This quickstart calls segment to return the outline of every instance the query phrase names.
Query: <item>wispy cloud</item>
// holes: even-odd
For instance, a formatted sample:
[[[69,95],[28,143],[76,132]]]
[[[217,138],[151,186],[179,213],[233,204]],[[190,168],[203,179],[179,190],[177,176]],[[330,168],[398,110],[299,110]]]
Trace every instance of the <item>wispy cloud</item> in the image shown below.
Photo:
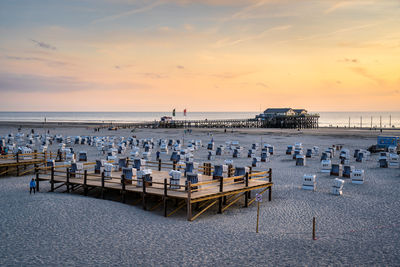
[[[46,76],[40,75],[26,74],[0,73],[0,91],[27,92],[55,92],[53,93],[64,91],[66,92],[71,91],[75,91],[92,89],[97,88],[91,83],[82,81],[75,77],[69,76]]]
[[[338,62],[351,63],[359,63],[359,60],[355,58],[351,59],[352,58],[346,58],[338,60]]]
[[[7,59],[17,61],[32,61],[45,63],[49,65],[50,66],[63,66],[70,65],[72,64],[63,61],[51,60],[43,58],[37,57],[16,56],[10,56],[8,55],[4,57]]]
[[[154,2],[149,4],[138,8],[132,9],[127,11],[112,15],[97,19],[93,21],[92,20],[92,24],[100,23],[101,22],[112,21],[120,18],[125,17],[132,15],[149,11],[156,7],[161,5],[165,3],[162,1],[156,1]]]
[[[264,88],[269,88],[269,86],[264,83],[260,82],[256,83],[256,85]]]
[[[382,22],[376,22],[378,23],[373,23],[361,25],[350,27],[343,28],[330,32],[312,35],[298,38],[297,40],[302,41],[306,40],[310,40],[320,38],[332,36],[337,34],[342,33],[354,31],[363,29],[370,28],[374,26],[378,25]]]
[[[216,43],[216,47],[218,48],[230,46],[233,46],[246,41],[254,40],[262,38],[266,36],[270,33],[280,31],[284,31],[289,29],[293,26],[291,25],[280,25],[282,26],[273,27],[262,32],[258,34],[253,35],[249,35],[249,36],[233,40],[229,38],[222,39],[217,41]]]
[[[6,73],[0,73],[0,92],[29,93],[33,92],[42,93],[58,93],[79,92],[93,90],[113,90],[117,89],[121,90],[134,90],[151,89],[149,85],[132,82],[100,83],[96,81],[88,81],[75,76],[51,76],[28,74]]]
[[[120,70],[132,67],[132,65],[114,65],[114,69]]]
[[[147,72],[145,73],[140,73],[141,75],[151,79],[163,79],[168,77],[167,75],[159,73]]]
[[[244,20],[248,19],[253,18],[255,17],[254,12],[259,10],[262,7],[272,2],[277,2],[273,0],[258,0],[260,1],[255,1],[229,16],[227,16],[221,19],[222,23],[223,22],[234,20]]]
[[[255,73],[255,71],[250,71],[246,72],[238,72],[236,73],[232,72],[228,72],[216,74],[211,74],[211,76],[223,79],[233,79],[237,78],[251,74]]]
[[[333,5],[324,11],[325,14],[328,14],[333,12],[337,10],[338,9],[351,5],[352,3],[348,1],[342,1],[338,2]]]
[[[184,66],[180,65],[175,66],[179,69],[184,69]]]
[[[31,41],[37,45],[38,46],[42,48],[52,50],[56,50],[56,47],[47,43],[46,43],[32,39],[29,40]]]
[[[362,67],[354,67],[350,69],[357,74],[362,76],[375,82],[379,85],[383,85],[384,84],[384,80],[372,74],[366,69]]]
[[[358,5],[367,5],[375,3],[375,1],[369,1],[365,0],[361,1],[354,0],[352,1],[340,1],[336,3],[335,3],[330,7],[328,9],[324,10],[324,13],[327,14],[335,12],[337,10],[348,7]]]

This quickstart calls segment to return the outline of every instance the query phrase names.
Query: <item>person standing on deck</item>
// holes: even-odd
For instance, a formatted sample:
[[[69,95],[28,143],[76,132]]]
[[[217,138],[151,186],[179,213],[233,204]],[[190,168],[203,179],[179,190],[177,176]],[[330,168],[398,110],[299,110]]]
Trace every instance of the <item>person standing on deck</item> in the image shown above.
[[[32,189],[35,195],[36,187],[36,183],[34,179],[33,177],[32,180],[30,182],[30,195],[32,191]]]

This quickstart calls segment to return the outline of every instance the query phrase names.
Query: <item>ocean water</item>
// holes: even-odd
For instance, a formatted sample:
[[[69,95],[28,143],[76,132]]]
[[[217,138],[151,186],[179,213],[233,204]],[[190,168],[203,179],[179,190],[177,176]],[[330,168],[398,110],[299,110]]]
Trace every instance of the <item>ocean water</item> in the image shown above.
[[[163,116],[172,116],[172,112],[0,112],[0,121],[23,121],[42,122],[46,119],[47,122],[104,122],[108,123],[115,122],[138,122],[159,120]],[[322,127],[335,126],[344,127],[348,127],[350,118],[350,127],[372,127],[380,128],[381,126],[385,128],[392,127],[400,128],[400,112],[312,112],[320,114],[319,125]],[[189,120],[216,119],[242,119],[253,118],[260,112],[188,112],[186,117],[183,116],[183,112],[176,112],[174,119],[181,120],[185,119]]]

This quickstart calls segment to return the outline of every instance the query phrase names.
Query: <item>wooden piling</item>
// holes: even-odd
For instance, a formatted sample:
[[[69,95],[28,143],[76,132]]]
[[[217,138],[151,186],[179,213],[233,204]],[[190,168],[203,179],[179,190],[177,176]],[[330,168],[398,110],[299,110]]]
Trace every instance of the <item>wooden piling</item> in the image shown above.
[[[251,199],[251,190],[250,190],[246,193],[248,193],[248,199]],[[249,174],[251,175],[252,173],[252,168],[250,165],[249,170]],[[250,177],[249,175],[249,179],[251,179],[251,176]]]
[[[218,205],[219,203],[218,209],[218,213],[221,214],[222,214],[222,213],[223,197],[220,197],[219,200]],[[223,177],[220,177],[220,183],[219,192],[222,193],[223,191]]]
[[[162,166],[162,162],[160,158],[158,161],[158,171],[161,171]]]
[[[312,236],[313,240],[316,240],[316,233],[315,235],[316,227],[316,219],[317,218],[313,217],[313,223]]]
[[[122,192],[121,190],[122,198],[122,203],[125,203],[126,202],[125,193],[126,195],[125,186],[125,176],[123,173],[121,176],[121,180]]]
[[[40,191],[39,180],[39,173],[37,169],[38,168],[35,168],[36,180],[36,191],[39,192]]]
[[[167,192],[167,178],[165,178],[164,181],[164,194],[163,198],[164,210],[164,217],[167,217],[167,199],[168,201],[167,197],[168,199]]]
[[[249,177],[247,172],[246,171],[245,178],[245,187],[248,188]],[[245,192],[245,206],[247,209],[248,205],[248,192]]]
[[[101,198],[104,199],[105,197],[104,191],[105,189],[105,175],[104,170],[101,175]]]
[[[88,194],[87,178],[87,170],[84,170],[84,182],[83,186],[84,190],[84,195],[87,196]]]
[[[191,182],[189,181],[188,180],[188,185],[187,189],[188,187],[187,194],[188,192],[187,201],[187,220],[190,221],[191,221],[192,217],[192,211],[191,194],[191,190],[192,190],[191,186]]]
[[[52,166],[51,169],[51,175],[50,180],[51,190],[49,191],[54,192],[54,166]]]
[[[70,171],[68,167],[67,169],[66,178],[66,183],[67,191],[69,194],[70,190]]]
[[[270,186],[269,189],[269,193],[268,198],[270,202],[272,199],[272,186]],[[269,182],[272,182],[272,170],[270,167],[269,172]]]
[[[143,210],[146,210],[146,184],[145,179],[146,178],[142,177],[142,190],[143,188],[142,195],[142,204]]]

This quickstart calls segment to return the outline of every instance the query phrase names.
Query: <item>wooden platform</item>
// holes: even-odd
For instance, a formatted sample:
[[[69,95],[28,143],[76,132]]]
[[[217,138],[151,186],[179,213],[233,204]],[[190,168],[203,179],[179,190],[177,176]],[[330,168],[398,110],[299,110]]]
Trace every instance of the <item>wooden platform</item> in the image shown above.
[[[66,155],[49,152],[45,152],[41,153],[33,152],[35,153],[21,154],[16,154],[0,155],[0,175],[9,175],[14,173],[17,177],[29,173],[34,173],[37,167],[44,166],[49,159],[59,160],[59,161],[64,159]]]
[[[125,195],[129,192],[140,196],[143,209],[148,209],[147,199],[151,196],[158,199],[158,203],[151,210],[163,205],[164,215],[166,217],[170,216],[186,205],[187,213],[187,220],[192,221],[214,205],[218,204],[218,212],[221,213],[238,201],[243,198],[245,207],[253,203],[256,198],[251,198],[251,190],[260,189],[262,194],[268,190],[268,199],[271,200],[272,186],[272,170],[264,171],[254,171],[241,176],[213,179],[212,176],[202,174],[198,183],[185,185],[186,178],[182,177],[180,181],[179,189],[172,189],[169,180],[169,171],[157,170],[152,170],[152,184],[144,183],[144,186],[138,186],[138,181],[136,177],[131,180],[125,180],[121,172],[112,172],[112,179],[107,179],[104,174],[94,174],[93,163],[86,163],[84,172],[78,173],[71,173],[68,166],[61,166],[54,168],[38,168],[41,170],[36,174],[37,186],[39,191],[39,181],[49,181],[51,185],[51,192],[62,187],[66,187],[66,192],[70,192],[82,187],[84,195],[88,195],[88,191],[96,188],[101,191],[101,197],[104,198],[107,191],[113,190],[121,195],[122,202],[125,202]],[[168,211],[168,199],[174,199],[178,205],[172,211]],[[192,205],[196,202],[196,207],[201,208],[195,215],[192,215]],[[210,170],[199,168],[199,172],[209,174]]]

